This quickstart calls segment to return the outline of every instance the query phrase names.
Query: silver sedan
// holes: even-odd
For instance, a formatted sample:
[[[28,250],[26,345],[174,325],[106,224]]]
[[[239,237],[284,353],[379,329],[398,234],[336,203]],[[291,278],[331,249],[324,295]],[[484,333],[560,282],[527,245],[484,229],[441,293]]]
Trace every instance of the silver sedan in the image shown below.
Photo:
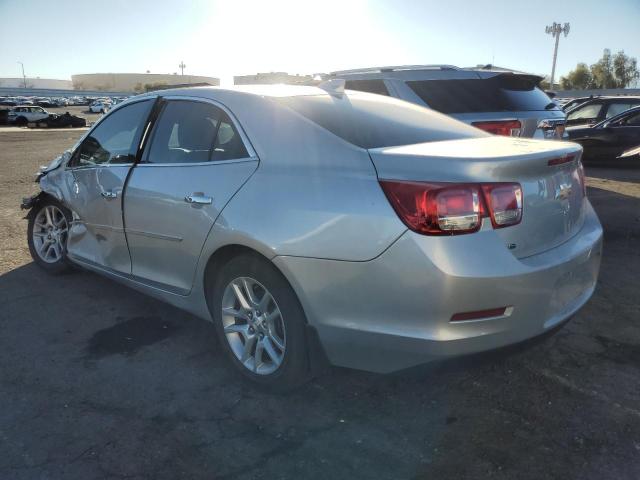
[[[50,273],[61,273],[73,265],[92,270],[213,322],[231,363],[250,380],[271,388],[286,389],[301,383],[323,362],[387,373],[435,359],[492,349],[528,339],[561,324],[585,304],[594,291],[601,257],[602,228],[587,198],[579,144],[494,136],[430,110],[392,98],[344,90],[338,79],[320,87],[190,88],[136,96],[111,110],[72,148],[39,173],[40,194],[22,202],[29,210],[28,242],[34,261]]]

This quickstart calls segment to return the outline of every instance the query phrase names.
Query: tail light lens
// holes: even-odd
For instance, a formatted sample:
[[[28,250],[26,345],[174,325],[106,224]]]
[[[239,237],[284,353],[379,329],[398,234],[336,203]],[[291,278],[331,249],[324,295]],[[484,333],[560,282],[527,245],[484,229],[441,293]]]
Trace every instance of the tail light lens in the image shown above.
[[[392,206],[402,221],[413,231],[427,235],[450,235],[472,233],[479,230],[484,217],[490,217],[494,228],[500,228],[520,223],[522,216],[522,190],[518,183],[491,183],[483,184],[467,183],[463,184],[441,183],[430,183],[403,181],[381,180],[380,183]]]
[[[513,136],[517,137],[520,136],[521,130],[521,122],[517,120],[507,120],[505,121],[491,121],[473,122],[472,125],[485,131],[492,134],[506,136]]]
[[[491,216],[491,220],[494,228],[499,228],[520,223],[522,216],[522,191],[520,185],[515,183],[497,183],[495,184],[484,184],[482,188],[488,203]]]
[[[578,165],[578,173],[579,179],[582,189],[583,197],[586,197],[587,193],[586,187],[586,181],[584,168],[582,162],[580,161]]]

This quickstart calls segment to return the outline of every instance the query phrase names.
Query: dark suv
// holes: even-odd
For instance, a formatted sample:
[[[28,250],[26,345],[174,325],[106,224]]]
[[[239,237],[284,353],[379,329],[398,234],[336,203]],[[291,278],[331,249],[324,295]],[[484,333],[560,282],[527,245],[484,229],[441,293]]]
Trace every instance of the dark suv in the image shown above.
[[[606,119],[617,115],[633,107],[640,105],[640,97],[634,96],[619,96],[615,97],[597,97],[580,104],[573,108],[567,110],[567,126],[574,126],[583,125],[585,126],[594,125]]]
[[[390,96],[431,108],[492,133],[511,136],[542,138],[561,138],[564,132],[565,114],[538,86],[541,77],[525,73],[487,68],[460,68],[448,65],[418,65],[412,66],[380,67],[332,72],[329,78],[345,79],[345,89],[357,90]]]

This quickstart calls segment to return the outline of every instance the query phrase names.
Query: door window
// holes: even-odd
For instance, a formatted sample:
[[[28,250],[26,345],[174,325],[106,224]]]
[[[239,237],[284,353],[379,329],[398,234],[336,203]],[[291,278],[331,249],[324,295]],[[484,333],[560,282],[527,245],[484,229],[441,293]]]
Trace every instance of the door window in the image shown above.
[[[176,100],[167,102],[155,127],[149,152],[145,163],[164,164],[200,163],[205,162],[244,158],[248,155],[241,138],[232,122],[224,111],[208,103],[190,101]]]
[[[571,112],[567,116],[567,120],[593,119],[597,118],[602,108],[602,103],[592,103],[594,104],[589,104],[582,107],[579,107]]]
[[[106,164],[121,164],[134,163],[138,147],[153,101],[146,100],[123,107],[105,117],[82,143],[69,166],[90,166]]]
[[[640,126],[640,112],[636,113],[626,117],[621,124],[621,125],[628,126]]]
[[[617,115],[637,105],[637,103],[611,103],[608,108],[606,115],[606,119]]]

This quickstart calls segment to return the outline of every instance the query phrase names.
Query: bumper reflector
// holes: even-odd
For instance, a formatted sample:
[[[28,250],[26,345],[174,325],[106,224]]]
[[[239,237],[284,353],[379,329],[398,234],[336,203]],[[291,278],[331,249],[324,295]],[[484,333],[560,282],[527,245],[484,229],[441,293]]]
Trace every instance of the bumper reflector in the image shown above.
[[[508,306],[506,307],[502,307],[484,310],[465,312],[457,313],[452,316],[450,321],[453,322],[467,321],[480,320],[499,317],[510,316],[513,311],[513,306]]]

